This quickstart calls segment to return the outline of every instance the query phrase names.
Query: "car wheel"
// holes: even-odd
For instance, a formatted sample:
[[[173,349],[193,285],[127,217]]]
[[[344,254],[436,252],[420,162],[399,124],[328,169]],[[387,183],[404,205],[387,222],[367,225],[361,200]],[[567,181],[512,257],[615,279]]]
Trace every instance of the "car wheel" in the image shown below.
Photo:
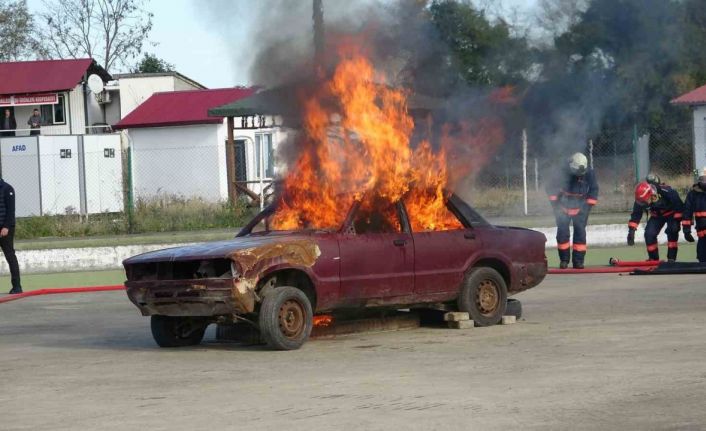
[[[468,312],[477,326],[488,326],[498,324],[505,313],[507,304],[507,289],[505,281],[501,275],[494,269],[486,267],[472,268],[467,274],[462,286],[458,300],[458,307],[460,311]]]
[[[522,315],[522,304],[519,300],[512,298],[508,298],[506,308],[505,315],[510,315],[515,316],[517,320],[521,319]]]
[[[310,301],[304,292],[294,287],[284,286],[273,289],[263,299],[259,314],[259,324],[262,337],[269,347],[276,350],[292,350],[300,348],[309,337],[313,326],[313,313]]]
[[[151,318],[151,329],[154,340],[161,347],[181,347],[197,345],[202,341],[208,322],[201,318],[191,317],[181,317],[173,316],[153,315]]]

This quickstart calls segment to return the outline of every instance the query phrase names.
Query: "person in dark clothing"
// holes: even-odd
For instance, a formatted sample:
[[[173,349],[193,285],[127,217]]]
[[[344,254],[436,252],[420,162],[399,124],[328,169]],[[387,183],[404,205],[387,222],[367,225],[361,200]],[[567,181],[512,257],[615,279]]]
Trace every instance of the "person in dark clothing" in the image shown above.
[[[14,294],[22,293],[22,289],[20,281],[20,273],[17,259],[14,248],[15,218],[15,193],[13,187],[0,178],[0,246],[10,269],[12,288],[9,293]]]
[[[678,250],[678,240],[684,205],[678,193],[669,186],[663,183],[657,185],[645,181],[638,184],[635,190],[635,201],[628,225],[629,229],[627,241],[628,246],[634,246],[634,235],[644,212],[649,211],[650,216],[645,229],[645,241],[649,260],[659,260],[658,242],[657,237],[663,227],[667,226],[665,231],[668,238],[668,248],[667,257],[670,262],[676,261]]]
[[[694,242],[695,240],[691,232],[692,220],[695,219],[696,231],[698,237],[697,248],[697,258],[699,262],[706,262],[706,169],[705,167],[697,182],[688,193],[685,200],[684,209],[682,220],[682,226],[684,237],[688,242]]]
[[[557,244],[560,263],[560,268],[566,269],[571,259],[574,268],[580,269],[584,268],[584,260],[587,249],[586,238],[586,229],[589,213],[597,202],[599,189],[594,172],[588,168],[588,159],[581,153],[576,153],[569,160],[569,172],[565,172],[554,186],[548,189],[549,199],[554,211],[557,227]],[[570,227],[573,223],[573,248],[570,244]],[[574,252],[570,256],[571,248]]]
[[[27,122],[31,129],[30,136],[39,135],[42,123],[42,118],[38,109],[34,108],[32,116],[30,116]]]
[[[0,118],[0,131],[1,129],[0,136],[4,137],[15,136],[15,129],[17,128],[16,121],[10,109],[5,109],[3,115],[1,120]]]

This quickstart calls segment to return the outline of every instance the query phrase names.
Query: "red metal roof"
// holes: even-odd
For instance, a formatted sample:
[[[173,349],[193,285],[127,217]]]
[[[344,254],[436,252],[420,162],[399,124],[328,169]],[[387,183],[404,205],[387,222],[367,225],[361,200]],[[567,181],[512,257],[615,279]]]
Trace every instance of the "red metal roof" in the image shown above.
[[[706,104],[706,85],[705,85],[680,96],[676,98],[671,101],[672,104],[693,105],[699,105]]]
[[[220,124],[223,117],[209,117],[207,110],[251,96],[255,92],[255,88],[222,88],[224,89],[193,90],[155,93],[113,127],[118,129],[203,124]]]
[[[51,92],[73,89],[81,80],[94,63],[93,59],[87,58],[85,59],[51,60],[12,62],[0,63],[0,95],[10,95]]]

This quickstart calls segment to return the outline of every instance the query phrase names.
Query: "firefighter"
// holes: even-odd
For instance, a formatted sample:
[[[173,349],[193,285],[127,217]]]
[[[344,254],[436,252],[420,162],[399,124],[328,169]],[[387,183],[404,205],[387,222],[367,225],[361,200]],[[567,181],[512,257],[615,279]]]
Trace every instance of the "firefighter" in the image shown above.
[[[689,242],[694,242],[694,238],[691,231],[692,219],[695,219],[696,231],[698,237],[697,250],[697,258],[699,262],[706,262],[706,168],[704,168],[701,176],[699,176],[698,181],[687,194],[685,202],[682,223],[684,238]]]
[[[588,161],[585,155],[581,153],[576,153],[569,158],[568,169],[549,192],[549,199],[554,211],[557,227],[557,244],[560,263],[560,268],[566,269],[571,259],[574,268],[584,269],[584,260],[587,248],[586,241],[586,226],[590,211],[597,202],[599,188],[593,170],[588,168]],[[573,223],[573,247],[571,247],[570,238],[570,227]],[[569,254],[573,248],[573,256]]]
[[[649,210],[649,218],[645,230],[645,242],[649,260],[659,260],[659,254],[657,237],[662,228],[666,225],[666,232],[668,239],[668,248],[667,257],[669,262],[676,261],[678,249],[678,239],[683,209],[683,203],[678,193],[669,186],[663,183],[655,184],[644,180],[635,187],[635,201],[628,226],[629,230],[627,240],[628,246],[633,246],[635,232],[645,211]]]

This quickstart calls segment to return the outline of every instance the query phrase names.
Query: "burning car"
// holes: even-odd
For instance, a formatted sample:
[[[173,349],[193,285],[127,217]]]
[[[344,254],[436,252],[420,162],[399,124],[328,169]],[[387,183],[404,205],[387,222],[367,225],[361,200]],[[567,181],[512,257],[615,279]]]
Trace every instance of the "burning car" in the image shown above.
[[[209,322],[248,322],[257,327],[265,341],[275,349],[297,349],[308,339],[316,314],[375,308],[435,308],[468,311],[478,326],[495,325],[505,313],[507,297],[541,283],[547,271],[543,234],[524,229],[492,226],[452,191],[465,187],[503,141],[502,121],[491,116],[435,124],[431,111],[415,118],[407,101],[410,91],[387,85],[358,45],[342,44],[334,72],[329,77],[297,92],[297,133],[289,148],[278,156],[285,158],[275,201],[259,214],[233,240],[152,252],[125,260],[127,295],[143,314],[152,316],[152,333],[159,346],[181,346],[199,343]]]
[[[538,285],[546,275],[545,238],[541,233],[525,229],[492,226],[462,200],[453,194],[446,202],[447,226],[433,231],[415,229],[405,199],[386,205],[374,205],[354,199],[340,226],[329,228],[286,230],[271,229],[281,212],[274,203],[259,214],[231,240],[154,251],[124,260],[127,295],[145,316],[151,316],[152,333],[157,344],[164,347],[186,346],[200,343],[208,323],[246,321],[259,328],[262,337],[272,349],[298,349],[308,338],[317,314],[364,308],[436,308],[466,310],[478,326],[497,325],[505,312],[507,297]]]

